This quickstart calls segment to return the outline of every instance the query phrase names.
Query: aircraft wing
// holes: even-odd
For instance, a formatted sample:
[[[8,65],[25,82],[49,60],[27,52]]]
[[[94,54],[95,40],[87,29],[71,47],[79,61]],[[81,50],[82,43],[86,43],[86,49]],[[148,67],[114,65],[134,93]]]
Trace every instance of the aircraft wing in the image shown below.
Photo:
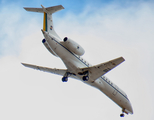
[[[39,66],[25,63],[20,63],[26,67],[32,68],[38,70],[45,72],[51,73],[59,75],[64,76],[64,75],[67,71],[67,69],[61,69],[51,68]],[[69,77],[73,78],[78,79],[77,77],[73,75],[69,75]]]
[[[100,77],[102,76],[117,66],[124,61],[125,61],[123,57],[118,57],[120,58],[117,58],[113,60],[103,63],[93,66],[86,68],[80,68],[80,72],[81,71],[84,73],[86,71],[90,72],[89,73],[89,77],[94,80],[95,80]],[[80,73],[81,75],[81,72]]]

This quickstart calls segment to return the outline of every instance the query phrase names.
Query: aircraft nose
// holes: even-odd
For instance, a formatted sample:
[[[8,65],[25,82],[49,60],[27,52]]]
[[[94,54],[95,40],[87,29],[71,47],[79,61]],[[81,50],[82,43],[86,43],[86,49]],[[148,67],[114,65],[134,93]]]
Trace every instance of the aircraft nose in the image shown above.
[[[131,114],[133,114],[133,110],[132,106],[130,106],[130,110]]]
[[[128,108],[127,108],[130,114],[133,114],[133,109],[131,103],[129,102]]]
[[[125,107],[121,110],[127,114],[130,113],[128,114],[133,114],[133,109],[131,104],[130,101],[126,102]]]

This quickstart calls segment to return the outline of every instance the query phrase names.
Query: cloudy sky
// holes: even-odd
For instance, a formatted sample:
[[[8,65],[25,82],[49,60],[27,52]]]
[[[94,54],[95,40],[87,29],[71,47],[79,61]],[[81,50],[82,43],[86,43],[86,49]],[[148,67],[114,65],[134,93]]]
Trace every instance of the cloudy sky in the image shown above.
[[[1,0],[0,3],[0,83],[0,120],[50,120],[52,119],[57,120],[65,119],[70,120],[112,120],[120,120],[119,116],[121,112],[121,108],[119,107],[101,92],[98,90],[71,78],[66,84],[61,82],[61,76],[59,76],[26,68],[21,65],[21,62],[30,63],[55,68],[66,68],[59,58],[55,57],[48,52],[42,43],[43,36],[41,32],[43,19],[43,15],[38,13],[31,13],[24,10],[23,7],[40,7],[41,4],[47,7],[62,4],[65,9],[54,14],[53,16],[55,29],[61,38],[68,37],[74,40],[82,46],[86,51],[83,57],[89,62],[94,65],[122,56],[124,57],[126,61],[110,72],[105,75],[125,92],[126,92],[133,106],[134,114],[125,116],[125,120],[154,120],[154,92],[154,61],[154,32],[154,2],[151,0],[99,0],[64,0],[29,0],[25,1],[17,0]]]

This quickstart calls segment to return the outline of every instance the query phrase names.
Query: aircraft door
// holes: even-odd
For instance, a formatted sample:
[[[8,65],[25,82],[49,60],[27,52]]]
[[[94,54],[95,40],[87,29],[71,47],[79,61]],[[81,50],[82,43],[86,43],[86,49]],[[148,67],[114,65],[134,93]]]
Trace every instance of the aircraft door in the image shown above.
[[[115,90],[114,88],[112,95],[113,94],[115,97],[117,94],[118,87],[116,86],[114,86]]]

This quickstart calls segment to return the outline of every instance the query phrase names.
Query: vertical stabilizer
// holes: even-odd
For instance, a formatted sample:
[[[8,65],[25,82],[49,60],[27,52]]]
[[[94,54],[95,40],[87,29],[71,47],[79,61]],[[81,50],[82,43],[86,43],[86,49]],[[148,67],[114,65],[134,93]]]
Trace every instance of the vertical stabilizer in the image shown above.
[[[59,38],[59,37],[55,31],[53,25],[52,14],[60,10],[64,9],[64,7],[62,5],[54,6],[46,8],[42,5],[41,4],[42,8],[23,8],[28,11],[35,12],[44,13],[43,22],[43,30],[49,32],[49,34],[55,35],[54,36]]]

